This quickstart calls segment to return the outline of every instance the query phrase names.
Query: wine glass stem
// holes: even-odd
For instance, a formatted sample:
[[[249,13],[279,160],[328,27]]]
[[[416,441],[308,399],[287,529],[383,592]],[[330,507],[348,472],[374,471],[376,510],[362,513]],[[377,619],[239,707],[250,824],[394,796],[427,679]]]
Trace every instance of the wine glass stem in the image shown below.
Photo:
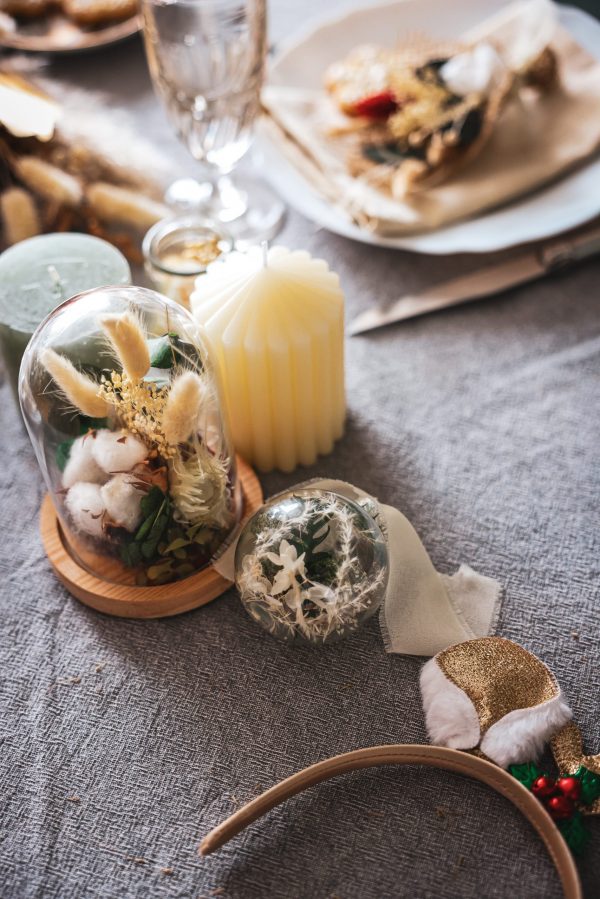
[[[229,175],[222,174],[212,181],[214,201],[220,210],[219,217],[222,221],[232,221],[240,217],[247,211],[248,205],[248,200],[247,196],[243,191],[239,190],[234,181]]]

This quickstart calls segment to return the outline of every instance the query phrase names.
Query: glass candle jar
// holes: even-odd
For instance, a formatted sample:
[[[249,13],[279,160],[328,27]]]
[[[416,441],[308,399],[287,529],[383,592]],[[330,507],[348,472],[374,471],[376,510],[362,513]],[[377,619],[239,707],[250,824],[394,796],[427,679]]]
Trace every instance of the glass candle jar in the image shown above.
[[[188,214],[162,220],[157,223],[147,232],[143,244],[145,270],[155,287],[162,293],[187,308],[197,277],[205,272],[208,265],[233,249],[233,240],[220,226],[207,219],[195,215]]]
[[[156,585],[184,578],[205,567],[219,552],[240,516],[241,501],[234,456],[220,401],[220,390],[210,356],[190,315],[180,306],[150,290],[127,287],[96,289],[70,299],[52,312],[36,330],[25,352],[20,370],[19,391],[24,418],[44,477],[59,517],[67,547],[78,562],[98,577],[118,583]]]
[[[299,487],[277,496],[255,513],[244,526],[236,547],[235,564],[235,579],[243,604],[250,615],[272,635],[288,642],[307,642],[318,645],[349,636],[376,612],[385,594],[389,573],[388,549],[385,539],[368,506],[361,505],[339,494],[314,487]]]

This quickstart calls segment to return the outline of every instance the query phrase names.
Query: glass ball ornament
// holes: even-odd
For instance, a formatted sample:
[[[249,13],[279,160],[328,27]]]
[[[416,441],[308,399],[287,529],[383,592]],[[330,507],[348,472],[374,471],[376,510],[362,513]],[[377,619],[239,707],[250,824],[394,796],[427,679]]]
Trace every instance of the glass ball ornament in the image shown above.
[[[389,572],[389,561],[386,541],[375,518],[373,504],[367,501],[364,506],[336,493],[316,488],[307,487],[288,491],[272,499],[250,518],[243,528],[237,544],[235,558],[235,580],[244,608],[261,626],[275,637],[288,642],[306,642],[318,645],[349,636],[377,611],[385,595]]]
[[[107,581],[144,586],[163,584],[185,578],[206,567],[219,552],[241,515],[241,496],[233,449],[222,408],[215,368],[196,324],[184,308],[155,292],[135,287],[107,287],[84,292],[59,305],[36,330],[24,353],[19,376],[19,393],[23,415],[38,461],[59,518],[65,545],[76,561],[93,574]]]

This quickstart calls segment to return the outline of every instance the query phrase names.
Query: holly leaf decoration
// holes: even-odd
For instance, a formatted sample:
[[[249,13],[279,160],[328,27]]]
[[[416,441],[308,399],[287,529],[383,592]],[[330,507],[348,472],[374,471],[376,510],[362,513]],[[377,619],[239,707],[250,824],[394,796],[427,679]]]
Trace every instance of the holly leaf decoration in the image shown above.
[[[564,821],[558,822],[559,829],[572,852],[576,855],[582,854],[590,838],[590,833],[583,820],[583,817],[580,812],[575,812],[572,817]]]
[[[584,766],[580,766],[574,775],[581,783],[581,802],[586,805],[590,805],[594,803],[596,799],[600,798],[600,776]]]
[[[541,770],[534,762],[515,765],[510,765],[508,769],[512,776],[513,776],[528,789],[530,790],[536,779],[541,776],[543,772]]]

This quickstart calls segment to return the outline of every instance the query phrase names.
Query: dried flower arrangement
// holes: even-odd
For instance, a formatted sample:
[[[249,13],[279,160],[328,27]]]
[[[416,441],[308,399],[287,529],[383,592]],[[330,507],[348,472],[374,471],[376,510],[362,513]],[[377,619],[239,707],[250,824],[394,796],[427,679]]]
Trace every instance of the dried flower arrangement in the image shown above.
[[[60,471],[60,488],[55,491],[55,501],[71,533],[95,554],[117,556],[127,569],[134,570],[137,585],[157,585],[186,577],[208,564],[233,528],[239,513],[234,462],[222,424],[213,376],[195,343],[178,329],[149,339],[140,317],[132,310],[114,314],[97,314],[97,323],[104,340],[102,360],[118,360],[119,366],[76,366],[64,354],[46,346],[39,354],[39,364],[46,373],[45,400],[75,421],[81,435],[63,440],[55,449],[56,466]]]
[[[58,85],[49,84],[39,77],[29,81],[4,66],[0,71],[0,85],[23,95],[22,114],[15,122],[14,103],[4,108],[0,100],[0,249],[44,232],[80,231],[107,239],[121,250],[132,264],[142,263],[141,239],[150,226],[170,213],[161,200],[161,182],[167,179],[167,162],[140,137],[131,133],[126,122],[111,110],[112,118],[105,114],[100,100],[76,91],[61,95]],[[44,126],[45,130],[38,133],[36,122]],[[54,129],[54,120],[59,117],[59,126]],[[34,109],[31,98],[38,104]]]
[[[321,643],[349,635],[376,611],[385,592],[388,574],[386,542],[378,525],[365,509],[340,495],[317,489],[306,488],[284,494],[259,511],[245,526],[236,550],[236,581],[242,600],[250,615],[275,636],[288,641],[299,639],[314,643]]]

